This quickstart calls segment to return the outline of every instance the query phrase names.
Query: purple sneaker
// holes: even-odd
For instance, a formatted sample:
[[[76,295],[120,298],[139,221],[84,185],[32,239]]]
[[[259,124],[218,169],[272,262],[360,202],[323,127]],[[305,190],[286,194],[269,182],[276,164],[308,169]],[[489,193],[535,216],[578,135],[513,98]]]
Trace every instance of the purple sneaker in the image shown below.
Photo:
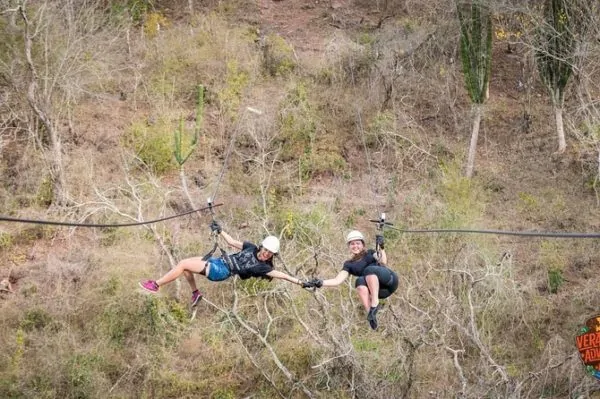
[[[195,307],[202,298],[203,297],[202,293],[198,290],[194,290],[192,294],[191,305],[193,307]]]
[[[140,287],[147,291],[154,293],[158,292],[159,288],[158,284],[153,280],[146,280],[148,281],[139,282]]]

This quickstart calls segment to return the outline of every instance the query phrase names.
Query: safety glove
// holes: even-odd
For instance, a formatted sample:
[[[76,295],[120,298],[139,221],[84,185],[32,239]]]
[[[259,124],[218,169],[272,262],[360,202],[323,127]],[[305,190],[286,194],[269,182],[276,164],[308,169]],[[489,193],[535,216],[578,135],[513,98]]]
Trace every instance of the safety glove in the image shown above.
[[[315,285],[311,282],[313,281],[302,280],[301,284],[302,288],[313,288],[314,286]]]
[[[222,231],[222,229],[218,222],[217,222],[214,220],[213,220],[210,225],[211,231],[217,234],[220,234]]]
[[[376,235],[376,244],[379,248],[383,250],[384,248],[384,239],[383,235]]]
[[[313,278],[310,282],[312,285],[313,286],[317,288],[321,288],[323,285],[323,280],[318,278]]]

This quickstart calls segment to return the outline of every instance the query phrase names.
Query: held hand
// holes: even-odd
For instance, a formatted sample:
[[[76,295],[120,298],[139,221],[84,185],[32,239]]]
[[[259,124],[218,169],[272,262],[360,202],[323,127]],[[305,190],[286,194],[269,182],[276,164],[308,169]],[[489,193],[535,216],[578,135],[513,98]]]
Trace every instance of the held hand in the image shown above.
[[[302,280],[301,283],[302,288],[313,288],[314,286],[314,284],[310,281]]]
[[[313,286],[317,288],[321,288],[323,285],[323,280],[318,278],[314,278],[308,282],[312,284],[312,286]]]
[[[384,239],[383,235],[376,235],[376,244],[379,248],[383,250],[384,248]]]
[[[222,232],[222,228],[221,227],[217,222],[213,220],[210,225],[211,231],[217,234],[219,234]]]

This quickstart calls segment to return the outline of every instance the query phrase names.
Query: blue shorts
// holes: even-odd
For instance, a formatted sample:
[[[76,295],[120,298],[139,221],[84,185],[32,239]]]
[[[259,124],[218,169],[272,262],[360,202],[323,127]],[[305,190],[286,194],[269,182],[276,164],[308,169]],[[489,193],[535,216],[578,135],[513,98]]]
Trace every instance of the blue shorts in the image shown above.
[[[208,280],[213,281],[221,281],[225,280],[231,276],[231,272],[229,268],[225,262],[223,258],[210,257],[207,262],[209,266],[209,271],[207,276]]]

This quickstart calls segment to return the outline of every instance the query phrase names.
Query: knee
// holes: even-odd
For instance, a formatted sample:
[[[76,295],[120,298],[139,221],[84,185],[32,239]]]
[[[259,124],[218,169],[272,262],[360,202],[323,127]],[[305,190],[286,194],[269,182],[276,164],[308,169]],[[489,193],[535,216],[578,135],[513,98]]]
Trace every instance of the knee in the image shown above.
[[[373,283],[378,281],[378,277],[374,274],[369,275],[365,276],[366,281],[369,283]]]
[[[176,267],[181,270],[184,271],[186,270],[191,271],[195,268],[194,265],[194,263],[192,259],[183,259],[178,263]]]
[[[176,267],[177,268],[182,270],[186,270],[187,268],[187,263],[188,263],[186,259],[179,261]]]
[[[366,286],[360,285],[362,286],[357,286],[356,289],[359,295],[364,295],[369,293],[368,287]]]

